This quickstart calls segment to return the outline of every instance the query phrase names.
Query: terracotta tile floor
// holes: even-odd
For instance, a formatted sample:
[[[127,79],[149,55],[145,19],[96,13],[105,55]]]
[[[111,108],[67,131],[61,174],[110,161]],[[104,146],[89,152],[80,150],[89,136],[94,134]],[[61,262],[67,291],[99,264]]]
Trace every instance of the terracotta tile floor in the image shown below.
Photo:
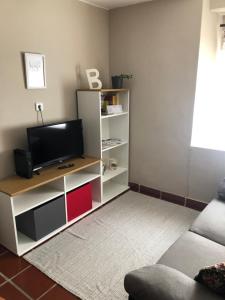
[[[45,300],[80,300],[78,298],[64,289],[37,269],[31,265],[22,258],[16,256],[10,252],[0,245],[0,300],[32,300],[36,299]]]

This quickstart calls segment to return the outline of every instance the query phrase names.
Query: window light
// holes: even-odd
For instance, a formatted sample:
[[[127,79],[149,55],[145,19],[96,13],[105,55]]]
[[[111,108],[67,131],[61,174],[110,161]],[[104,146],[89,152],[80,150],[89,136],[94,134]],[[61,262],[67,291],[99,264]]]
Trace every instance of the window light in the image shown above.
[[[218,48],[217,55],[212,55],[212,49],[210,49],[203,44],[200,48],[200,55],[199,59],[197,80],[195,101],[193,123],[192,132],[191,147],[197,147],[225,151],[225,78],[225,27],[223,27],[221,44]]]

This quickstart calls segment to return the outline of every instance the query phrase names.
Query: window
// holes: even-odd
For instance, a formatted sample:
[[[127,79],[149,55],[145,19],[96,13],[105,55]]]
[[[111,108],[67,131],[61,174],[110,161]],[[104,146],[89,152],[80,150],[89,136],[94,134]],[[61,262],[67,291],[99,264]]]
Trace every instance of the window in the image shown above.
[[[225,50],[219,50],[216,56],[206,47],[201,48],[201,54],[199,60],[198,71],[194,112],[192,134],[191,146],[196,147],[225,151]]]

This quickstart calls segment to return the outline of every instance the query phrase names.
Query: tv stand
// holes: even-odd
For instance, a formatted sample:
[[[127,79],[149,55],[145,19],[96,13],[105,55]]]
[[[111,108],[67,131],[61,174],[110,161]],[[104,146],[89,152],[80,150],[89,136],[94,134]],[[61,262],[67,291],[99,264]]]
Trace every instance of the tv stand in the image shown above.
[[[69,160],[65,163],[71,167],[60,169],[54,166],[43,168],[39,176],[35,176],[28,180],[24,178],[16,176],[9,177],[0,181],[0,243],[11,251],[20,256],[42,243],[74,223],[99,207],[104,204],[101,195],[101,163],[100,159],[85,156],[85,159],[79,158]],[[50,203],[56,201],[62,197],[65,204],[64,212],[66,223],[37,241],[33,240],[18,230],[17,216],[27,212],[32,212],[39,209],[42,210]],[[68,221],[67,210],[67,194],[78,188],[80,188],[88,183],[91,183],[92,189],[92,208],[73,220]]]

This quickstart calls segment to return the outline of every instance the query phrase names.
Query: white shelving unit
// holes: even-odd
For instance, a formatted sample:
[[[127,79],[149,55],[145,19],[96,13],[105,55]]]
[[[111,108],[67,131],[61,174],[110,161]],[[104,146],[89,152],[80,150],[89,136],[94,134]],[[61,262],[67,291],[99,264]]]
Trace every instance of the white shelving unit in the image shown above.
[[[128,190],[129,156],[129,91],[125,89],[119,90],[77,90],[78,112],[78,116],[83,120],[86,154],[93,156],[100,157],[107,165],[110,158],[116,159],[118,163],[118,166],[116,170],[110,170],[108,166],[104,175],[101,176],[102,194],[102,202],[105,203],[127,190]],[[107,115],[101,113],[101,102],[103,97],[110,94],[116,95],[120,104],[121,104],[124,112],[120,113]],[[114,145],[110,145],[106,148],[102,146],[102,139],[121,139],[121,143]]]
[[[42,170],[40,175],[28,180],[17,176],[13,176],[0,181],[0,243],[13,252],[20,256],[34,248],[90,213],[95,210],[103,204],[102,199],[101,172],[101,165],[100,160],[92,157],[87,157],[84,159],[74,159],[69,161],[75,165],[71,169],[60,170],[55,166],[48,168]],[[24,213],[40,207],[57,199],[59,197],[63,197],[65,204],[65,211],[63,210],[65,220],[65,224],[54,230],[39,240],[35,241],[19,231],[17,227],[17,217]],[[92,189],[92,208],[70,221],[68,221],[67,214],[67,193],[86,184],[87,183],[91,183]]]

